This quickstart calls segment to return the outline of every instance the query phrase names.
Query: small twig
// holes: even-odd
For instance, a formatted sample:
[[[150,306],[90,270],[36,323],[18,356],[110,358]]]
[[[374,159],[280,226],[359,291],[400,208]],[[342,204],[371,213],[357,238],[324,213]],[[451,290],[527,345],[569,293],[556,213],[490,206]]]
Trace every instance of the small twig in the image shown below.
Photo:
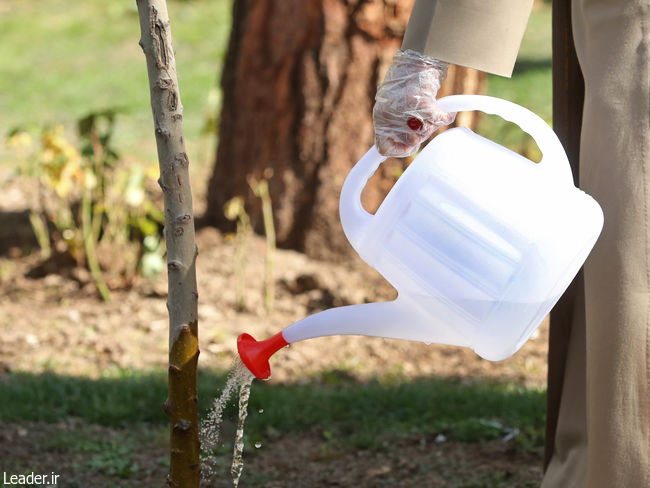
[[[244,311],[246,306],[245,291],[245,260],[248,248],[248,243],[251,231],[250,219],[244,207],[244,201],[242,197],[234,197],[224,204],[224,214],[229,220],[236,221],[235,249],[233,263],[235,278],[235,291],[236,307],[238,311]]]
[[[41,260],[47,260],[51,255],[50,234],[47,225],[47,221],[42,216],[42,215],[32,210],[29,215],[30,224],[35,235],[40,248],[40,254]]]
[[[273,216],[272,204],[267,180],[263,179],[258,182],[252,179],[248,182],[255,194],[260,198],[262,205],[263,220],[265,231],[266,248],[265,259],[265,279],[264,283],[265,303],[265,309],[268,314],[273,310],[275,290],[274,287],[275,282],[274,277],[274,261],[276,245],[276,237]]]

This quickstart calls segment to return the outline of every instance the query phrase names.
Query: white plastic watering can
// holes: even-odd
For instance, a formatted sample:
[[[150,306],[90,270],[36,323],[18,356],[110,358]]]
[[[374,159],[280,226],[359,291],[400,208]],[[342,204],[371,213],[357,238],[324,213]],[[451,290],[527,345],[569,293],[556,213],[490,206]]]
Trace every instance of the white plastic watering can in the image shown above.
[[[347,238],[363,260],[382,274],[399,292],[395,301],[333,308],[301,319],[266,341],[257,341],[245,333],[238,338],[238,350],[244,363],[259,379],[270,376],[269,356],[287,344],[327,335],[367,335],[470,347],[483,358],[494,361],[513,355],[528,339],[567,288],[592,249],[603,227],[603,213],[595,200],[574,186],[568,159],[554,132],[542,119],[521,106],[500,99],[470,94],[445,97],[437,102],[440,109],[449,112],[479,110],[515,123],[534,138],[544,157],[537,164],[465,128],[448,129],[430,142],[401,176],[373,216],[364,210],[359,197],[366,183],[384,159],[373,146],[353,168],[345,180],[340,199],[341,222]]]

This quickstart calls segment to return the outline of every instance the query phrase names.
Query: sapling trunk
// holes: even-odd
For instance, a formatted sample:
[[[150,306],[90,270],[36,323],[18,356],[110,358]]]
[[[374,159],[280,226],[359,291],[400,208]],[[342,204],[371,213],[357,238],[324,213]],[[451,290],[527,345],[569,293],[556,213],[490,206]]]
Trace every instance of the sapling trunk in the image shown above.
[[[193,211],[188,168],[189,161],[185,150],[182,126],[182,112],[166,0],[137,0],[141,31],[140,43],[146,58],[160,171],[159,183],[163,192],[165,221],[164,233],[167,247],[169,332],[169,380],[168,397],[163,406],[170,420],[170,471],[167,482],[170,487],[197,488],[200,482],[197,375],[198,349],[198,321],[197,306],[198,298],[195,266],[197,251],[195,240]]]

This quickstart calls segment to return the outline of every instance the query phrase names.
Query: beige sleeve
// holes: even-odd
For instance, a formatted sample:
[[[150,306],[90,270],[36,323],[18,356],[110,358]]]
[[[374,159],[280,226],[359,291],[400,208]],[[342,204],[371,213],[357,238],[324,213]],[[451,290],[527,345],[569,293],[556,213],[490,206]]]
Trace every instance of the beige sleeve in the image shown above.
[[[451,63],[481,70],[510,78],[534,0],[416,0],[411,15],[401,48],[415,50],[427,56]]]

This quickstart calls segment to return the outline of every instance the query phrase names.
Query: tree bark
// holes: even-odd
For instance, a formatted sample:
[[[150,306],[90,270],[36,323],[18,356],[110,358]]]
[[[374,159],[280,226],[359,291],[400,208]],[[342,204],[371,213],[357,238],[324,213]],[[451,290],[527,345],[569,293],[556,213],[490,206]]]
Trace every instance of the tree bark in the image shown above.
[[[240,0],[234,3],[233,26],[222,81],[224,103],[221,115],[217,160],[209,186],[206,220],[225,230],[232,230],[232,224],[223,216],[223,204],[234,196],[243,196],[255,230],[262,231],[261,206],[248,187],[247,179],[260,180],[270,173],[269,188],[273,203],[277,242],[280,247],[297,249],[317,258],[336,259],[352,251],[339,224],[338,199],[343,180],[352,166],[372,144],[374,136],[371,114],[377,85],[382,79],[401,41],[413,2],[405,0],[282,0]],[[364,192],[364,205],[373,211],[406,165],[404,160],[391,160],[381,166]],[[441,93],[481,91],[486,78],[471,69],[452,68]]]
[[[197,251],[195,240],[193,208],[188,168],[189,162],[184,143],[182,120],[183,109],[180,98],[168,14],[165,0],[137,0],[141,31],[140,43],[146,58],[160,171],[159,183],[163,193],[165,221],[164,235],[167,247],[169,332],[169,380],[168,397],[163,406],[170,420],[170,472],[167,480],[169,487],[198,488],[200,479],[197,373],[198,351],[198,297],[195,267]]]

